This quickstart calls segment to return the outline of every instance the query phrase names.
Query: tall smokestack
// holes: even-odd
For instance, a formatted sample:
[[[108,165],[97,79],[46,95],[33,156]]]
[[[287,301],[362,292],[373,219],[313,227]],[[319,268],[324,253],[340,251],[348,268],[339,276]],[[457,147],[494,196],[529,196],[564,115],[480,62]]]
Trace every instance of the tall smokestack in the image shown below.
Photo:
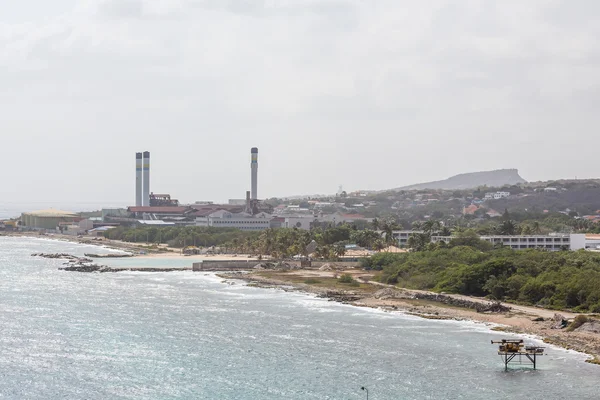
[[[137,151],[136,156],[136,178],[135,201],[135,206],[142,206],[142,153]]]
[[[251,197],[250,191],[247,191],[246,194],[246,205],[245,212],[251,214],[252,214]]]
[[[149,181],[150,159],[150,153],[146,150],[143,154],[143,187],[142,206],[149,206],[149,200],[150,188]]]
[[[255,147],[251,149],[251,200],[258,200],[257,187],[257,183],[258,161],[258,148]]]

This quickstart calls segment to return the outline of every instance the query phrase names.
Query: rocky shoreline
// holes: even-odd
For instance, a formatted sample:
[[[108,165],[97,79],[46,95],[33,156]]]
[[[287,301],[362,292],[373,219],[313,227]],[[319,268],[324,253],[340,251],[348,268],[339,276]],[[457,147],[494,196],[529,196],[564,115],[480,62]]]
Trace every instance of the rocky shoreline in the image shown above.
[[[150,268],[144,267],[110,267],[105,265],[93,264],[93,261],[90,257],[94,254],[85,254],[86,257],[80,257],[66,253],[33,253],[31,257],[40,257],[50,259],[56,259],[67,260],[67,262],[63,263],[63,267],[57,269],[70,272],[82,272],[86,273],[97,272],[99,273],[131,271],[144,272],[170,272],[186,270],[191,270],[191,268],[181,267],[154,267]],[[110,257],[99,257],[102,258],[112,258]]]
[[[88,253],[84,253],[85,257],[94,258],[127,258],[134,257],[134,255],[130,253],[116,253],[102,254]]]
[[[242,280],[253,286],[264,288],[275,288],[287,291],[297,291],[313,294],[318,297],[354,306],[375,308],[390,311],[397,311],[427,319],[471,321],[493,325],[492,330],[537,336],[546,343],[587,354],[591,357],[586,361],[598,365],[600,358],[600,324],[594,319],[571,331],[567,329],[572,320],[552,311],[542,309],[538,311],[534,309],[523,311],[524,307],[513,306],[496,302],[482,301],[478,299],[465,299],[443,294],[385,287],[370,294],[362,293],[352,290],[341,290],[314,286],[309,284],[269,278],[253,273],[222,273],[216,275],[227,280]]]

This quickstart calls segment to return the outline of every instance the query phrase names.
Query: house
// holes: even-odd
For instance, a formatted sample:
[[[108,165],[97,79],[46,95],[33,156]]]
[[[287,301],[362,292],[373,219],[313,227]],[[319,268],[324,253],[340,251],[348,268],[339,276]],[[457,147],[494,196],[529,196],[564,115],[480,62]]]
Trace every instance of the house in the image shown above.
[[[470,205],[468,206],[463,208],[463,214],[466,215],[472,215],[480,208],[476,205]]]
[[[491,209],[486,213],[490,218],[493,218],[502,216],[502,214],[495,210]]]
[[[510,196],[510,192],[500,191],[494,193],[490,192],[486,193],[484,197],[485,200],[496,200],[504,198],[508,198]]]

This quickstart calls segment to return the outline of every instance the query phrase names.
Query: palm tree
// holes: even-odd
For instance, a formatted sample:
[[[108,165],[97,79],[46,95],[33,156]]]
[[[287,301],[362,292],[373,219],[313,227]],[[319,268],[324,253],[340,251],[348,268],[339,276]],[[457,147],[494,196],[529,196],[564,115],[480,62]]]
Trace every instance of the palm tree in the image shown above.
[[[443,226],[440,232],[438,233],[442,236],[451,236],[452,234],[452,233],[451,229],[446,226]]]
[[[414,251],[424,251],[427,246],[430,242],[430,235],[426,233],[414,233],[409,236],[407,243],[408,247]]]
[[[420,221],[416,221],[412,223],[412,229],[413,231],[417,231],[422,230],[422,223]]]
[[[345,255],[346,251],[345,245],[343,243],[339,243],[334,246],[333,251],[337,259],[338,258],[342,257]]]
[[[434,220],[429,220],[424,223],[423,223],[422,227],[425,232],[431,235],[431,234],[440,229],[441,225],[440,221]]]
[[[380,228],[380,221],[376,218],[374,218],[371,223],[372,225],[373,230],[379,230]]]
[[[381,227],[385,236],[385,243],[389,245],[393,243],[394,242],[393,233],[393,228],[391,224],[386,221],[386,222],[383,223],[382,227]]]
[[[513,220],[504,220],[500,226],[499,224],[499,233],[502,235],[515,235],[517,230],[518,226]]]
[[[382,241],[380,237],[379,239],[375,240],[372,247],[374,248],[372,249],[379,252],[385,248],[385,245],[383,241]]]
[[[521,235],[532,235],[534,231],[533,228],[529,225],[523,225],[521,228]]]

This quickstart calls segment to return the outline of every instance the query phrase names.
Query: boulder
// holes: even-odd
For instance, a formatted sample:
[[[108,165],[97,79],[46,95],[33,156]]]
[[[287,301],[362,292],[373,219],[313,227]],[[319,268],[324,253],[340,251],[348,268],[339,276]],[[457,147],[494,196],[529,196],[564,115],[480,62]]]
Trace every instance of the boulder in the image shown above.
[[[379,299],[385,300],[386,299],[390,299],[401,298],[402,296],[401,292],[392,288],[385,288],[375,292],[373,295],[374,298]]]
[[[318,269],[321,271],[331,271],[332,269],[330,265],[330,263],[329,265],[328,263],[323,265]]]
[[[596,334],[600,333],[600,321],[596,320],[591,320],[591,319],[584,323],[573,331],[577,332],[581,332],[596,333]]]
[[[561,329],[565,328],[568,324],[568,320],[564,318],[561,314],[555,313],[553,319],[553,325],[552,323],[551,329]]]

